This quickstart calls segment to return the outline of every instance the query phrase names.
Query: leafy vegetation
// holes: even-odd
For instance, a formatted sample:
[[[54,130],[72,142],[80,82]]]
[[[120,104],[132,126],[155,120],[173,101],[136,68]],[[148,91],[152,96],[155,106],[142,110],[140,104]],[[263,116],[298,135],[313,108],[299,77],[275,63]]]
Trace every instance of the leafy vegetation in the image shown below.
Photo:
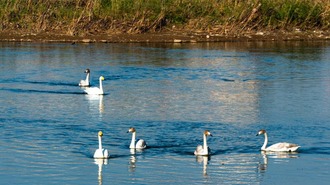
[[[184,29],[194,31],[212,31],[221,34],[225,34],[228,32],[240,32],[252,30],[262,30],[266,29],[271,30],[278,29],[289,30],[298,28],[302,30],[315,29],[330,29],[330,0],[0,0],[0,20],[1,18],[0,30],[11,30],[37,32],[60,32],[66,34],[73,35],[122,32],[129,33],[140,33],[174,29]]]

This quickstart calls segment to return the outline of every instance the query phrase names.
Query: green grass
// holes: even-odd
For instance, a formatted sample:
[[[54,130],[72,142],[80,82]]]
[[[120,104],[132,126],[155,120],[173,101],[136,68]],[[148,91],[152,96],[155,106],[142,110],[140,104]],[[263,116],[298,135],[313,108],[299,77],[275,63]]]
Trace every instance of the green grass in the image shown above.
[[[191,31],[211,29],[221,33],[228,29],[237,32],[250,30],[277,29],[284,29],[289,30],[294,28],[307,29],[330,29],[330,0],[324,0],[216,0],[0,0],[0,18],[2,22],[0,25],[0,30],[6,30],[18,28],[25,31],[38,32],[59,30],[68,34],[84,34],[91,31],[107,32],[118,31],[132,33],[138,33],[158,31],[164,29],[170,29],[174,26],[182,28],[191,29]]]

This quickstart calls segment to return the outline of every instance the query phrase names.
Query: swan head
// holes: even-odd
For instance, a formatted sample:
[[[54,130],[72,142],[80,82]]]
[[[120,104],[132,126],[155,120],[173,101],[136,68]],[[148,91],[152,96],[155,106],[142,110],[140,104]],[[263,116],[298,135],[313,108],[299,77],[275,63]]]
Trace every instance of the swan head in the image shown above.
[[[261,135],[266,133],[266,130],[262,129],[260,130],[259,131],[256,135],[257,136]]]
[[[87,68],[84,72],[85,73],[90,73],[90,69]]]
[[[211,132],[209,130],[205,130],[204,133],[205,136],[212,136]]]
[[[100,75],[99,80],[105,80],[105,79],[102,75],[101,77]]]
[[[136,131],[134,127],[130,127],[132,128],[128,128],[130,129],[126,132],[129,133],[129,132],[132,133],[136,132]]]
[[[103,132],[101,131],[99,131],[98,134],[98,136],[102,137],[103,136]]]

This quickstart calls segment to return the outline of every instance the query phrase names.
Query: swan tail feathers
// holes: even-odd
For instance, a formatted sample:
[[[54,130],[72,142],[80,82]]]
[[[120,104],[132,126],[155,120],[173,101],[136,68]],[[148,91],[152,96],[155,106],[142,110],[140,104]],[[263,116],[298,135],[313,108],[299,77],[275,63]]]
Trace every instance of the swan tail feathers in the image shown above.
[[[202,145],[198,145],[196,148],[196,150],[194,152],[195,155],[201,155],[199,154],[203,153],[203,146]]]
[[[136,143],[136,148],[139,149],[143,149],[147,147],[147,146],[146,142],[142,139],[139,139]]]

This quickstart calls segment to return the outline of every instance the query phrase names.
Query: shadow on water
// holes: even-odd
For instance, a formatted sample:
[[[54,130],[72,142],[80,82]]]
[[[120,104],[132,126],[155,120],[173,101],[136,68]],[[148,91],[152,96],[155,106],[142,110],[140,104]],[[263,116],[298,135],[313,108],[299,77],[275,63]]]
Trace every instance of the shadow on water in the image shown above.
[[[183,147],[179,145],[169,145],[165,146],[152,146],[147,148],[149,148],[148,150],[158,149],[163,149],[169,152],[169,153],[173,153],[175,154],[184,156],[189,155],[193,156],[194,155],[195,147]],[[251,153],[259,152],[259,150],[258,149],[254,150],[250,149],[251,150],[247,150],[241,149],[242,150],[230,149],[211,149],[211,154],[209,155],[226,155],[232,153],[240,154]]]
[[[308,148],[300,148],[298,152],[302,154],[321,154],[330,155],[330,147],[310,147]]]
[[[228,154],[232,153],[237,155],[246,154],[254,154],[258,155],[260,154],[263,158],[268,159],[272,159],[272,158],[276,159],[295,158],[299,158],[301,155],[306,154],[330,154],[330,153],[329,153],[325,151],[330,149],[329,148],[323,149],[314,147],[302,150],[298,152],[262,152],[258,150],[243,151],[245,150],[233,152],[232,150],[215,150],[211,151],[211,155],[209,156],[205,156],[207,157],[207,161],[210,161],[213,155],[214,156],[222,155],[228,157]],[[132,156],[136,157],[137,156],[145,155],[150,152],[155,152],[153,151],[159,152],[158,149],[166,149],[180,147],[177,145],[168,145],[166,146],[150,146],[144,150],[138,152],[130,153],[128,147],[127,148],[127,153],[123,154],[119,153],[111,153],[110,156],[109,160],[123,158],[129,158]],[[172,150],[165,152],[167,153],[171,153],[176,154],[182,156],[191,156],[191,157],[195,156],[196,158],[196,162],[202,162],[204,161],[194,155],[193,151],[186,149],[180,149],[176,150]],[[95,149],[87,149],[85,148],[90,148],[87,146],[81,146],[86,150],[82,149],[78,151],[76,150],[72,152],[75,153],[80,154],[87,157],[88,158],[93,159],[93,154]]]
[[[6,88],[1,88],[0,90],[2,90],[18,93],[38,93],[55,94],[87,94],[83,92],[70,92],[66,91],[68,92],[62,91],[55,91],[39,90],[24,89],[20,89]]]
[[[78,85],[78,83],[71,83],[67,82],[69,83],[61,82],[51,82],[35,81],[23,81],[23,83],[38,84],[44,85],[55,86],[73,86],[77,87]]]
[[[127,155],[121,154],[123,155],[117,154],[111,154],[110,152],[110,156],[109,160],[113,159],[122,158],[126,158],[131,156],[131,154],[125,154]],[[72,152],[74,153],[81,154],[87,157],[87,158],[94,159],[93,154],[94,154],[94,150],[93,152]]]
[[[81,155],[91,159],[95,158],[93,156],[96,149],[97,149],[97,145],[89,145],[81,143],[75,143],[76,145],[76,147],[73,147],[72,153]],[[143,153],[141,152],[133,154],[130,153],[128,148],[128,152],[124,153],[120,153],[115,151],[114,149],[110,147],[111,148],[104,147],[109,150],[110,156],[109,160],[119,158],[125,158],[129,157],[133,155],[143,155]],[[73,142],[74,141],[71,141],[71,145]]]
[[[71,86],[78,87],[78,83],[66,82],[60,82],[44,81],[31,81],[27,80],[13,79],[4,79],[6,80],[1,80],[1,83],[21,83],[32,84],[36,84],[52,86]]]

